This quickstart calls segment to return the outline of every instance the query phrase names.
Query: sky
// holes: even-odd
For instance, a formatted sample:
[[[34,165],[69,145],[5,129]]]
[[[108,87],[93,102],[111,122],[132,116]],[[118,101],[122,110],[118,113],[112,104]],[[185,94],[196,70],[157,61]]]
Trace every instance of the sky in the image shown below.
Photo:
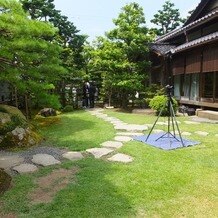
[[[118,17],[122,7],[131,2],[135,2],[139,4],[143,9],[145,15],[146,23],[147,27],[153,27],[155,26],[149,22],[157,12],[158,10],[162,9],[162,5],[164,4],[165,0],[129,0],[54,0],[55,8],[61,11],[62,15],[66,15],[70,21],[74,23],[78,30],[80,30],[79,34],[84,34],[89,36],[88,41],[92,41],[98,36],[103,36],[105,32],[110,30],[114,28],[113,19]],[[178,8],[182,17],[186,17],[189,11],[194,9],[199,4],[200,0],[170,0],[175,4],[175,8]]]

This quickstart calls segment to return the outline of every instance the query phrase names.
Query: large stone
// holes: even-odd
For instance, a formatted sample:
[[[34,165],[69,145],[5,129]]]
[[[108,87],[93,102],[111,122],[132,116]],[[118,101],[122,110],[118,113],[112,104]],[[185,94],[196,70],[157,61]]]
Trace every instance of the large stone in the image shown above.
[[[133,161],[133,158],[132,157],[125,154],[119,153],[112,156],[113,157],[108,158],[109,161],[113,161],[118,162],[128,163]]]
[[[35,154],[37,155],[33,155],[32,162],[36,164],[44,166],[48,166],[62,163],[56,159],[52,156],[47,154]]]
[[[14,170],[19,173],[22,174],[26,173],[30,173],[34,172],[38,170],[37,166],[36,166],[32,164],[21,164],[21,165],[13,167],[13,171]]]
[[[132,138],[128,136],[117,136],[113,139],[116,141],[123,142],[127,142],[132,140]]]
[[[25,129],[24,128],[16,127],[12,132],[13,135],[19,135],[17,136],[21,135],[24,135],[25,133]]]
[[[24,158],[18,156],[18,155],[15,155],[11,156],[0,156],[0,168],[6,169],[10,169],[12,167],[20,164],[23,163],[24,159]]]
[[[122,142],[112,141],[107,141],[101,144],[103,147],[115,148],[115,149],[119,148],[123,146],[123,143]]]
[[[83,158],[84,158],[84,157],[81,152],[67,152],[62,155],[62,156],[67,159],[73,161],[79,160]]]
[[[41,110],[40,110],[39,114],[42,116],[46,117],[51,116],[56,116],[57,114],[55,109],[51,108],[45,108]]]
[[[95,158],[101,158],[101,157],[106,155],[114,151],[114,150],[107,148],[90,148],[92,149],[87,149],[86,151],[92,154],[92,156],[93,154]]]

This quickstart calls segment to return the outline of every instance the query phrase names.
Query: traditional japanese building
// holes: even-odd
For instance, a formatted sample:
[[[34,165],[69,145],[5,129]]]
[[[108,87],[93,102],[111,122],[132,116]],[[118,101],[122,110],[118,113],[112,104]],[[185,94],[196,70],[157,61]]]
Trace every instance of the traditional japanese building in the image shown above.
[[[152,51],[151,57],[152,61],[151,82],[165,85],[170,82],[168,79],[170,75],[174,84],[174,95],[181,104],[190,105],[197,107],[218,109],[218,0],[202,0],[184,25],[184,26],[166,34],[158,38],[151,47]]]

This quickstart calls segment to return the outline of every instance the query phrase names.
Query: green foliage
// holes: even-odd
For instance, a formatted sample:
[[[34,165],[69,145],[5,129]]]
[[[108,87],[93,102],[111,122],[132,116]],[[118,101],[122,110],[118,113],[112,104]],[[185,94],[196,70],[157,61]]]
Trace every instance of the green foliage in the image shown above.
[[[56,42],[51,40],[55,37],[56,29],[51,24],[35,20],[30,20],[23,10],[21,5],[19,2],[12,0],[7,1],[5,0],[0,0],[0,6],[3,12],[0,15],[0,28],[1,34],[0,38],[1,42],[1,57],[10,61],[6,64],[2,64],[4,69],[0,75],[0,80],[9,82],[14,87],[16,87],[19,95],[25,95],[29,97],[33,96],[36,97],[40,94],[47,94],[48,84],[54,84],[66,71],[61,65],[60,55],[62,51],[62,49]]]
[[[70,112],[74,111],[74,109],[72,105],[66,105],[63,109],[62,111],[65,112]]]
[[[99,37],[95,43],[93,49],[89,49],[90,56],[89,69],[93,72],[100,72],[103,86],[101,91],[106,94],[105,98],[109,99],[109,105],[113,94],[117,93],[118,99],[122,107],[126,107],[128,96],[130,96],[137,91],[143,90],[143,85],[148,78],[147,73],[150,64],[148,56],[149,49],[148,48],[148,44],[153,40],[153,36],[146,27],[143,10],[137,3],[130,3],[123,7],[117,19],[114,19],[115,28],[106,33],[106,37]]]
[[[168,0],[164,3],[162,10],[158,10],[158,13],[154,15],[154,18],[150,21],[153,23],[158,26],[160,26],[160,28],[155,31],[158,35],[163,35],[173,30],[179,26],[184,23],[185,20],[180,17],[179,9],[175,9],[175,4]]]
[[[201,131],[205,131],[209,132],[209,136],[205,137],[200,136],[194,133],[199,130],[199,125],[191,125],[184,122],[189,120],[189,117],[179,117],[181,131],[188,131],[193,134],[189,136],[191,140],[200,141],[202,144],[186,148],[176,149],[172,151],[164,151],[143,143],[133,140],[127,143],[117,151],[134,157],[133,163],[127,164],[121,164],[107,161],[107,156],[98,159],[86,154],[84,159],[74,162],[65,160],[62,164],[45,168],[41,167],[38,172],[30,174],[22,174],[13,177],[13,185],[11,189],[0,196],[1,206],[1,216],[6,217],[10,214],[20,217],[141,217],[182,217],[206,217],[217,217],[217,156],[217,124],[201,123]],[[74,151],[83,151],[88,148],[99,146],[102,142],[113,139],[115,133],[113,127],[109,124],[82,111],[75,111],[74,113],[63,114],[59,117],[62,122],[42,128],[43,134],[51,144]],[[29,196],[37,189],[36,182],[49,174],[57,168],[72,170],[72,178],[67,187],[56,193],[50,204],[32,204]],[[152,123],[156,120],[155,116],[142,114],[124,113],[106,110],[107,114],[120,119],[124,122],[131,124],[139,124]],[[51,190],[53,186],[43,190],[45,194]],[[76,165],[79,172],[74,175]],[[157,128],[165,129],[164,125]]]
[[[152,99],[151,100],[149,104],[149,105],[152,109],[156,110],[157,115],[158,114],[160,113],[161,109],[163,109],[162,114],[160,115],[165,116],[169,115],[168,111],[167,100],[167,96],[163,95],[158,95],[160,96],[156,96]],[[173,103],[174,114],[175,112],[176,114],[177,108],[178,110],[178,105],[177,101],[173,98],[172,97]]]
[[[36,98],[37,102],[35,102],[38,106],[40,108],[49,108],[60,109],[61,107],[61,105],[59,101],[59,97],[57,95],[51,94],[44,94],[42,95],[41,95]]]
[[[165,91],[166,90],[162,87],[156,84],[151,84],[150,86],[146,87],[145,92],[145,101],[148,105],[149,103],[155,96],[164,95]]]

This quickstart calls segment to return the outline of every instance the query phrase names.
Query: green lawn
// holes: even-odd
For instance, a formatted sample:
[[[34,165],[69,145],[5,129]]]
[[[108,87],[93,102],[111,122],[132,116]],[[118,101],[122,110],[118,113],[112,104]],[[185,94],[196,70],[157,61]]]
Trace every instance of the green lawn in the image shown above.
[[[217,139],[218,125],[214,124],[186,125],[183,121],[190,119],[187,117],[179,117],[181,131],[188,131],[193,133],[200,130],[209,132],[208,136],[204,137],[194,134],[188,138],[200,141],[202,144],[192,147],[168,151],[161,150],[139,142],[133,141],[127,143],[118,151],[133,156],[134,160],[131,164],[112,163],[102,159],[96,160],[90,156],[74,163],[67,161],[60,166],[45,168],[31,175],[22,176],[18,176],[14,178],[13,188],[7,192],[0,199],[3,203],[2,210],[6,213],[16,214],[21,217],[140,217],[218,217],[217,184]],[[88,148],[97,146],[106,140],[113,139],[115,132],[112,125],[92,116],[88,112],[80,111],[61,115],[59,120],[52,125],[44,126],[41,130],[43,134],[48,140],[49,143],[60,147],[65,147],[71,150],[83,150]],[[33,205],[28,200],[28,192],[35,188],[34,179],[47,174],[53,169],[58,167],[69,168],[73,166],[78,166],[80,170],[76,177],[76,181],[72,181],[68,186],[57,194],[51,203]],[[118,118],[128,123],[151,124],[155,121],[155,117],[151,116],[122,113],[111,111],[105,111],[110,115]],[[156,126],[160,129],[166,127]]]

